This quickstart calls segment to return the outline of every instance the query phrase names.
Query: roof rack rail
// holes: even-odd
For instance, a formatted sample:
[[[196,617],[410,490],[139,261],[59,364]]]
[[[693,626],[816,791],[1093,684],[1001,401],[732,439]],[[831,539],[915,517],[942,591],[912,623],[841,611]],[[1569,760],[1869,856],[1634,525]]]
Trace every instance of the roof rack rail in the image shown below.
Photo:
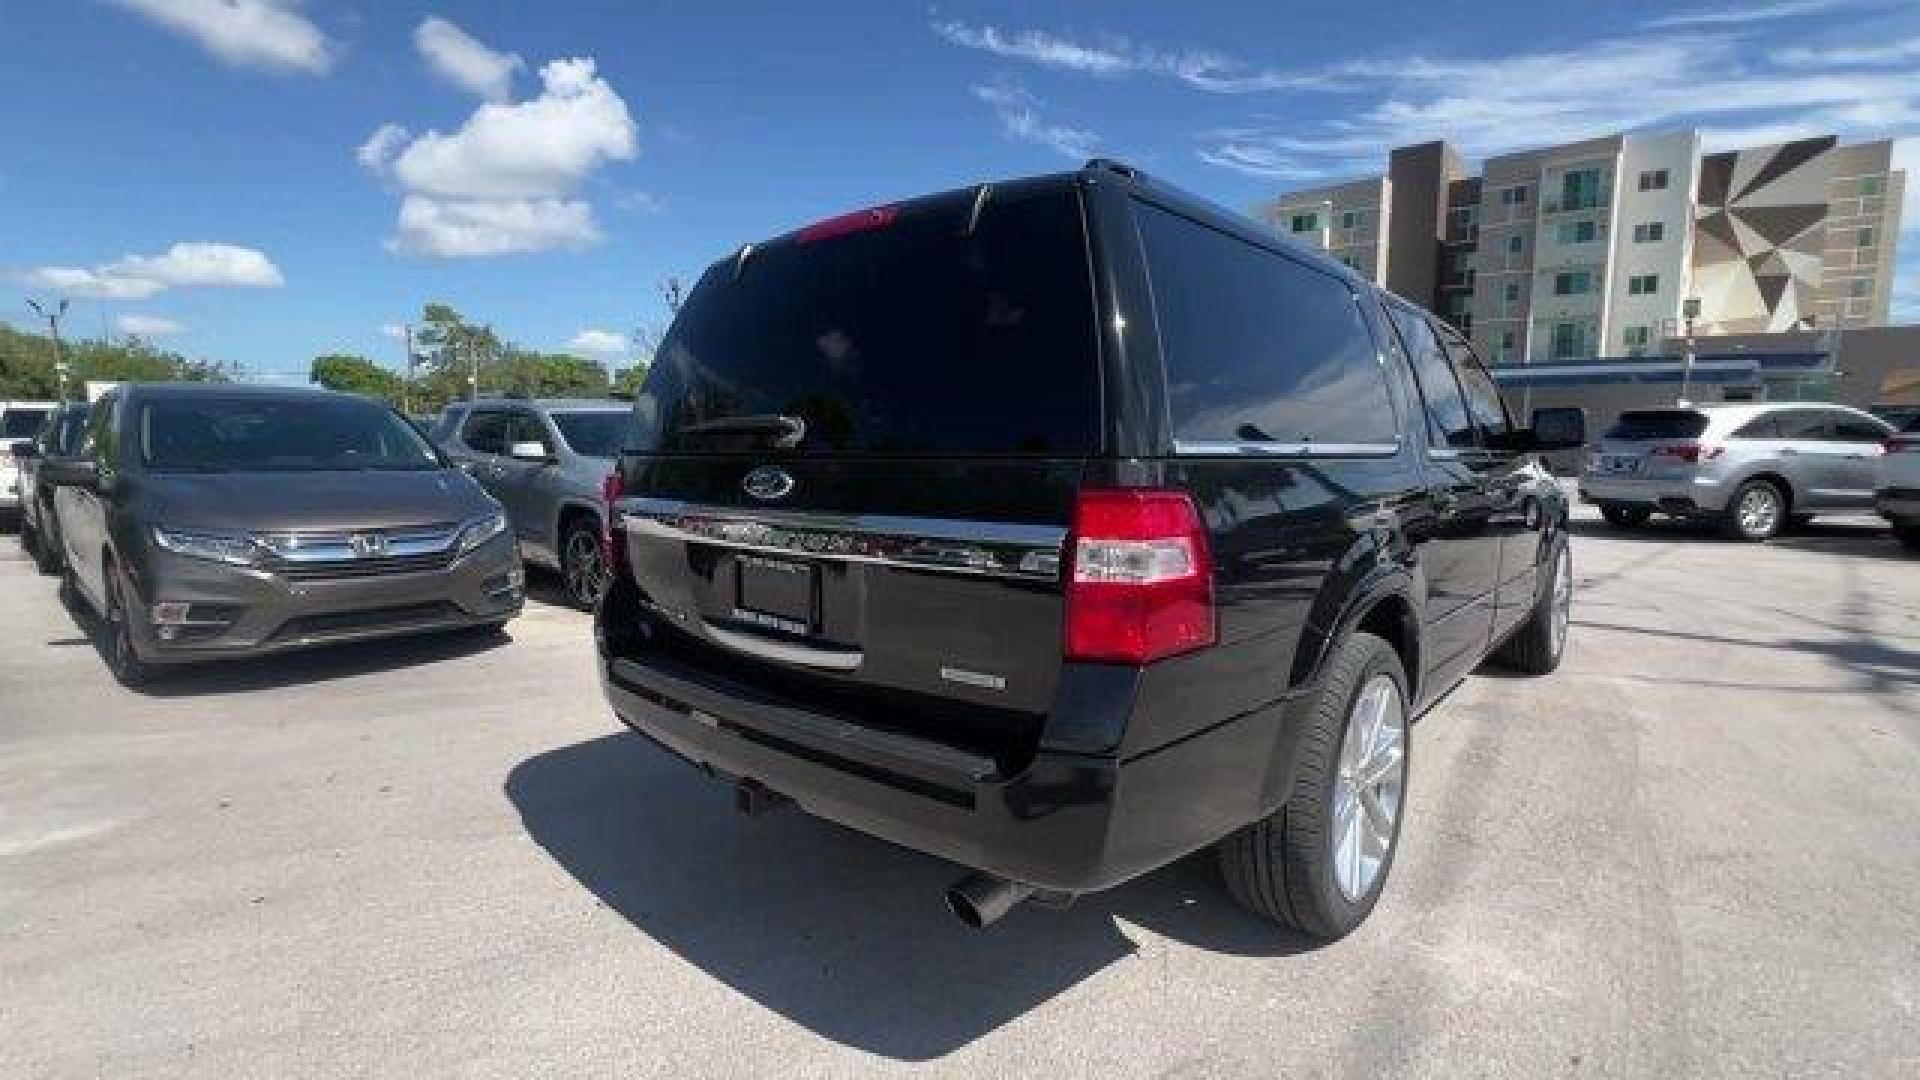
[[[1088,160],[1083,168],[1090,170],[1096,170],[1112,172],[1133,179],[1141,177],[1141,172],[1135,168],[1117,160],[1108,158],[1096,157]]]

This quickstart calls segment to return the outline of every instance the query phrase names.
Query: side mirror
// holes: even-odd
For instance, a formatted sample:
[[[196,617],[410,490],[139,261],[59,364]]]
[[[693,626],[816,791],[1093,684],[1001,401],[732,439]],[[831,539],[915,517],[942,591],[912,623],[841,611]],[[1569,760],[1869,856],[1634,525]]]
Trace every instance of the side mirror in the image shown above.
[[[97,493],[100,488],[98,467],[96,462],[89,458],[47,459],[42,468],[41,479],[53,487],[74,487]]]
[[[523,441],[510,444],[507,455],[517,460],[543,462],[550,460],[552,456],[547,447],[543,443],[536,441]]]
[[[1576,407],[1537,409],[1532,415],[1533,448],[1537,451],[1546,452],[1574,449],[1584,446],[1587,441],[1586,410]]]

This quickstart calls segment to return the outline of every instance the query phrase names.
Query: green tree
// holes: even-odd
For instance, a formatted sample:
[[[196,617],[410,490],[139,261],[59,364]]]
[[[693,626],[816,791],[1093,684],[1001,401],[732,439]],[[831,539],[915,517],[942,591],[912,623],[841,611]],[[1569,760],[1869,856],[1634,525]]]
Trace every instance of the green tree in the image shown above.
[[[346,354],[328,354],[314,358],[310,371],[310,382],[338,391],[374,396],[396,404],[401,402],[404,381],[395,373],[362,356]]]
[[[69,367],[68,396],[77,396],[86,381],[229,381],[239,374],[237,367],[164,350],[141,338],[129,336],[119,341],[101,339],[69,341],[65,344]],[[54,342],[47,336],[19,331],[0,323],[0,398],[53,398],[59,394]]]

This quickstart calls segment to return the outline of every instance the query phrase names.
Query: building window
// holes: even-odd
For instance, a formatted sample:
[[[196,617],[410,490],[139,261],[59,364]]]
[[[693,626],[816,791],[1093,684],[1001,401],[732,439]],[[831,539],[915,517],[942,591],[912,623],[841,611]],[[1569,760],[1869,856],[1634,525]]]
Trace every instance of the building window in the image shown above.
[[[1290,226],[1292,232],[1297,234],[1318,231],[1318,221],[1317,214],[1308,213],[1306,214],[1296,214],[1292,216]]]
[[[1591,291],[1591,274],[1587,271],[1570,271],[1556,274],[1554,280],[1554,295],[1564,296],[1585,294]]]
[[[1550,343],[1551,355],[1553,359],[1574,359],[1582,356],[1587,352],[1586,343],[1586,334],[1584,325],[1576,322],[1556,322],[1551,326]]]
[[[1589,168],[1567,171],[1562,177],[1562,188],[1559,209],[1573,210],[1594,208],[1605,204],[1606,194],[1602,186],[1602,178],[1599,169]]]
[[[1871,227],[1862,227],[1857,231],[1856,240],[1856,246],[1862,248],[1873,247],[1875,240],[1875,230]]]
[[[1517,255],[1522,253],[1524,246],[1524,240],[1521,235],[1516,234],[1509,237],[1506,244],[1507,253]]]
[[[1668,188],[1670,177],[1667,168],[1640,172],[1638,179],[1638,190],[1643,191],[1649,191],[1664,190]]]
[[[1651,336],[1649,326],[1627,326],[1623,332],[1623,342],[1630,356],[1640,356],[1645,354],[1649,346]]]
[[[1634,231],[1634,243],[1652,243],[1661,242],[1664,238],[1664,223],[1659,221],[1636,224]]]
[[[1517,334],[1514,329],[1508,328],[1502,330],[1500,334],[1498,351],[1499,359],[1503,362],[1510,362],[1517,348]]]
[[[1657,293],[1659,280],[1657,274],[1649,274],[1645,275],[1634,275],[1629,278],[1629,295],[1653,295]]]
[[[1344,211],[1341,216],[1341,228],[1345,230],[1354,230],[1360,226],[1361,214],[1357,211]]]
[[[1863,197],[1871,197],[1880,195],[1883,191],[1883,177],[1876,175],[1874,176],[1864,176],[1858,179],[1858,194]]]
[[[1848,295],[1853,298],[1865,298],[1871,296],[1873,289],[1873,283],[1871,278],[1858,278],[1848,281]]]
[[[1501,193],[1501,204],[1510,206],[1523,205],[1527,202],[1528,190],[1527,186],[1516,186],[1503,189]]]
[[[1557,227],[1558,240],[1562,244],[1583,244],[1593,242],[1597,236],[1597,223],[1591,220],[1563,222]]]
[[[1508,303],[1518,302],[1520,290],[1518,282],[1510,281],[1504,284],[1504,298]]]

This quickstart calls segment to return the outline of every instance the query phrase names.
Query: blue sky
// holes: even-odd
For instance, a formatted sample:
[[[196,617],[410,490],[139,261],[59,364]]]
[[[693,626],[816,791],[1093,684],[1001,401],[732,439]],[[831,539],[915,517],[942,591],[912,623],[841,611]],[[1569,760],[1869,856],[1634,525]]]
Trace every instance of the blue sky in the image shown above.
[[[29,327],[26,296],[74,296],[73,332],[133,329],[187,353],[240,363],[261,379],[301,378],[313,354],[355,350],[397,365],[401,348],[386,332],[431,299],[449,302],[522,344],[623,359],[623,338],[663,316],[653,283],[667,273],[688,277],[737,245],[855,206],[991,178],[1063,168],[1093,153],[1119,157],[1237,208],[1278,191],[1380,169],[1389,146],[1445,136],[1472,157],[1614,131],[1699,126],[1715,149],[1834,131],[1850,140],[1898,136],[1910,183],[1896,317],[1920,321],[1920,4],[1907,0],[1760,0],[1750,3],[1595,2],[1558,17],[1533,2],[1276,4],[844,3],[809,5],[484,0],[427,4],[385,0],[12,0],[0,25],[0,99],[10,103],[0,174],[0,319]]]

